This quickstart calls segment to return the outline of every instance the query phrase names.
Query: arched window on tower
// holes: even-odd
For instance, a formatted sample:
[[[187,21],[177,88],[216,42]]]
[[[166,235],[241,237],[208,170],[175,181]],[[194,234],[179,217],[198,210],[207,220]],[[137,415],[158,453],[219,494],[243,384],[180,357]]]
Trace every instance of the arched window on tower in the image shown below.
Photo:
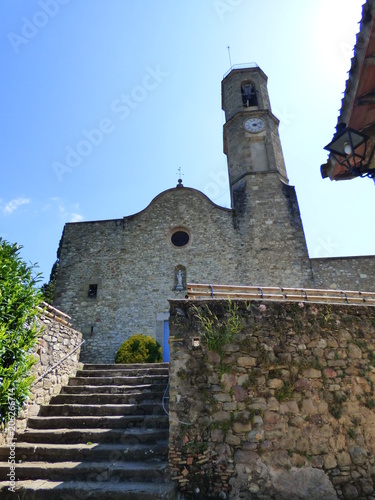
[[[253,83],[248,82],[241,84],[241,90],[243,105],[245,107],[256,106],[258,105],[256,93]]]

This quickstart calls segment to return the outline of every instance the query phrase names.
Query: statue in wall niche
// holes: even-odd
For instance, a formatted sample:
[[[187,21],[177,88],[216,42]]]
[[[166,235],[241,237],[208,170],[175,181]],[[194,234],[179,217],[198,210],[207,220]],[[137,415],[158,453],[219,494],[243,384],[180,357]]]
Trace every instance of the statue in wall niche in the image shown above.
[[[183,279],[183,274],[181,270],[181,269],[177,272],[176,276],[177,278],[177,282],[176,289],[177,291],[181,291],[184,290]]]

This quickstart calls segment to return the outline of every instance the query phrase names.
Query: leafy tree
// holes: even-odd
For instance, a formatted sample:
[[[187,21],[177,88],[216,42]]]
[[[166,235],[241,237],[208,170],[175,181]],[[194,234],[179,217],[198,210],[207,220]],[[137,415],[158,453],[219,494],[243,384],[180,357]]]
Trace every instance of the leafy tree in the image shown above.
[[[122,363],[126,364],[131,363],[154,363],[162,361],[162,350],[160,345],[154,338],[140,334],[137,334],[132,336],[120,345],[115,358],[115,363]]]
[[[48,283],[44,283],[41,288],[41,290],[43,297],[44,301],[52,305],[53,303],[57,277],[59,265],[59,259],[57,259],[53,265],[50,276],[50,279]]]
[[[43,299],[41,292],[35,287],[40,280],[40,274],[34,274],[35,264],[30,266],[23,262],[19,255],[20,247],[16,244],[11,244],[0,238],[0,426],[4,427],[9,419],[18,416],[24,403],[28,397],[33,379],[30,375],[30,370],[34,362],[33,349],[36,344],[39,330],[37,319],[40,314],[39,307]]]

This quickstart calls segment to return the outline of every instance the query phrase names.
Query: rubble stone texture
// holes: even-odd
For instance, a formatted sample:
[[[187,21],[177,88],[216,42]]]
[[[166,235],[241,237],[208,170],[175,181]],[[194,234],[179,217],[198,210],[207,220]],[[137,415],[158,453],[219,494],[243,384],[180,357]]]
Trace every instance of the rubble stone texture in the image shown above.
[[[374,307],[297,303],[263,302],[238,302],[237,316],[241,326],[240,331],[216,353],[208,349],[206,331],[202,325],[202,318],[208,317],[208,308],[216,316],[215,335],[223,335],[228,317],[228,301],[171,301],[170,420],[170,466],[183,494],[188,495],[198,488],[202,494],[226,494],[227,498],[314,499],[371,499],[374,490],[375,468],[375,403],[374,394],[375,372],[375,311]],[[192,336],[201,338],[200,348],[193,348]]]

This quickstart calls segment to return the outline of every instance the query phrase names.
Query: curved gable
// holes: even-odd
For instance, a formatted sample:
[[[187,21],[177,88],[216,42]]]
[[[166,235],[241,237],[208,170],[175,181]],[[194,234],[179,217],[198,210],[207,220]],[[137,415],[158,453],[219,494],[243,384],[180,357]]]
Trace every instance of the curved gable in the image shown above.
[[[214,203],[210,198],[200,191],[196,189],[187,187],[181,187],[172,188],[164,191],[160,193],[155,197],[152,200],[144,209],[134,214],[128,216],[124,216],[124,219],[129,219],[140,216],[159,204],[168,203],[168,200],[176,201],[175,197],[180,196],[184,199],[189,197],[193,199],[195,198],[198,203],[198,201],[203,205],[207,205],[219,210],[229,213],[233,212],[233,210],[225,207],[220,206]]]

